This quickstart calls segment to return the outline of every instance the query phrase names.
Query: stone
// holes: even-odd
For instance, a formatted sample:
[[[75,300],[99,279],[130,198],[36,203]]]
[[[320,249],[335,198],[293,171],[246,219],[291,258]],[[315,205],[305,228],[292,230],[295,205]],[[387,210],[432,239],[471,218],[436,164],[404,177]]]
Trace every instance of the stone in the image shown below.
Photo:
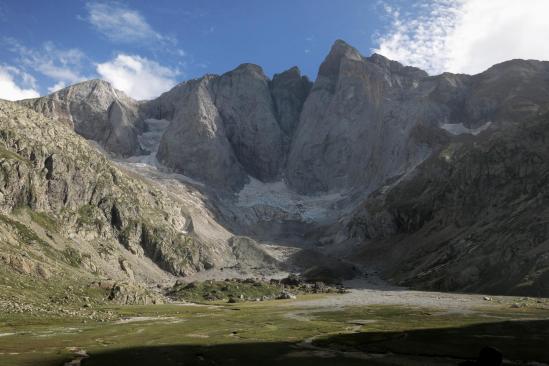
[[[297,298],[296,295],[293,294],[289,292],[285,291],[282,291],[277,297],[277,299],[295,299]]]
[[[138,103],[127,96],[121,91],[113,88],[108,82],[101,80],[90,80],[67,87],[44,97],[26,100],[20,103],[70,126],[78,133],[86,138],[96,141],[112,153],[124,156],[139,154],[141,150],[137,136],[144,126],[138,111]]]

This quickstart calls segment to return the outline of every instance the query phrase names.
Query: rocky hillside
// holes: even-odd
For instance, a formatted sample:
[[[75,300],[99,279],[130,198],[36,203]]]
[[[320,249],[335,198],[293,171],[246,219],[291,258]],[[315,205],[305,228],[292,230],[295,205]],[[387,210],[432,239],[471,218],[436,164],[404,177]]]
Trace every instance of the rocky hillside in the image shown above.
[[[544,282],[549,249],[544,240],[545,119],[540,117],[549,112],[549,61],[513,60],[499,64],[477,75],[445,74],[434,76],[375,54],[367,58],[343,41],[336,41],[322,64],[313,84],[295,67],[269,78],[258,65],[244,64],[222,75],[210,75],[181,83],[154,100],[135,102],[103,81],[86,81],[42,98],[19,102],[52,119],[4,102],[4,172],[0,208],[12,218],[14,209],[21,207],[49,215],[63,227],[62,237],[92,243],[89,252],[102,252],[97,243],[108,242],[123,253],[124,260],[106,260],[109,266],[125,273],[123,262],[146,269],[143,276],[183,275],[245,263],[250,267],[272,266],[301,257],[291,265],[314,267],[309,258],[337,261],[331,255],[356,259],[354,248],[359,247],[365,264],[382,268],[387,277],[407,285],[448,290],[548,294]],[[279,245],[276,261],[255,241]],[[70,130],[101,145],[108,154],[102,154]]]
[[[15,103],[0,100],[0,251],[3,271],[22,274],[24,280],[66,277],[66,266],[73,266],[71,270],[86,280],[124,281],[133,286],[167,284],[173,276],[187,275],[213,267],[233,266],[250,258],[253,266],[274,266],[272,258],[265,254],[251,241],[243,243],[215,222],[202,202],[197,198],[198,192],[190,190],[187,196],[176,197],[143,178],[120,169],[92,145],[70,129],[58,119],[51,119]],[[16,288],[22,278],[14,278]]]
[[[493,133],[483,133],[476,137],[464,137],[454,141],[438,151],[414,171],[389,187],[385,187],[371,196],[355,214],[348,228],[351,234],[363,241],[362,254],[365,260],[384,269],[389,277],[403,285],[448,291],[471,291],[549,296],[549,163],[549,114]]]
[[[127,156],[139,154],[142,150],[138,142],[137,135],[145,130],[143,121],[140,117],[138,103],[127,96],[122,91],[114,89],[108,82],[100,80],[92,80],[73,85],[44,97],[19,102],[47,116],[67,124],[83,137],[96,141],[102,145],[111,153]]]

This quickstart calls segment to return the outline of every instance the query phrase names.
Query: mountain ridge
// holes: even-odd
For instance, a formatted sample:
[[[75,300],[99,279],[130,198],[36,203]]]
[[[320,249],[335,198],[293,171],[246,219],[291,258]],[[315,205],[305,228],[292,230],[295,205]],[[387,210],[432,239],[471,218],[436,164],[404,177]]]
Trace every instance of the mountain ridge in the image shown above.
[[[22,101],[18,103],[51,117],[62,125],[101,145],[112,162],[175,196],[182,195],[187,200],[184,206],[195,211],[192,228],[201,231],[192,251],[193,264],[176,265],[179,254],[171,255],[172,244],[157,243],[165,252],[156,257],[157,250],[147,252],[157,265],[175,275],[188,275],[198,271],[214,270],[234,263],[232,243],[250,243],[236,238],[247,235],[253,244],[249,253],[265,249],[287,252],[280,247],[294,247],[298,250],[318,252],[320,262],[336,274],[349,264],[338,259],[353,258],[371,266],[368,255],[375,259],[384,246],[387,253],[415,263],[421,267],[430,260],[420,243],[407,248],[401,243],[425,234],[439,261],[448,268],[427,281],[404,262],[388,260],[384,269],[386,276],[407,285],[448,290],[486,291],[541,291],[538,285],[518,287],[525,275],[543,279],[543,265],[536,274],[517,271],[507,285],[483,286],[494,281],[497,271],[470,277],[471,285],[445,283],[441,278],[452,275],[477,260],[453,261],[448,251],[463,253],[459,243],[447,248],[444,241],[428,236],[421,228],[430,226],[440,208],[428,206],[437,200],[456,206],[455,202],[428,195],[416,202],[409,181],[434,193],[448,179],[457,184],[464,184],[460,175],[441,178],[455,170],[469,175],[468,164],[482,170],[492,168],[482,155],[470,161],[464,146],[474,152],[489,139],[504,135],[500,146],[507,146],[518,126],[549,111],[549,62],[514,60],[495,65],[482,73],[474,75],[444,73],[432,76],[417,68],[406,66],[376,54],[366,57],[342,40],[335,42],[320,68],[316,80],[311,82],[294,67],[268,78],[259,66],[247,63],[221,75],[208,75],[181,83],[152,101],[135,101],[101,81],[89,81],[66,88],[49,97]],[[303,256],[286,254],[279,269],[305,270]],[[132,223],[130,229],[137,252],[148,249],[143,240],[143,225]],[[379,197],[397,197],[400,202],[412,201],[405,214],[393,202]],[[512,191],[517,184],[510,175],[502,175],[503,185]],[[506,262],[492,261],[486,266],[520,266],[512,259]],[[532,153],[526,145],[517,144],[517,157]],[[465,186],[477,193],[494,187],[478,185]],[[451,156],[443,169],[432,161]],[[543,220],[545,213],[532,207],[530,214]],[[479,232],[480,228],[470,223],[468,236]],[[124,214],[113,214],[112,207],[104,216],[124,218]],[[513,194],[499,197],[502,201],[517,199]],[[111,222],[115,232],[126,231],[126,224],[118,228]],[[521,253],[530,245],[525,242],[516,250]],[[485,249],[498,250],[488,239]],[[510,169],[518,169],[516,160],[512,160]],[[222,236],[209,237],[208,229]],[[467,206],[457,206],[465,216]],[[508,225],[514,233],[520,226]],[[460,151],[455,155],[448,155],[447,151]],[[487,159],[497,159],[490,151]],[[409,224],[414,230],[402,230]],[[534,182],[542,176],[531,176]]]

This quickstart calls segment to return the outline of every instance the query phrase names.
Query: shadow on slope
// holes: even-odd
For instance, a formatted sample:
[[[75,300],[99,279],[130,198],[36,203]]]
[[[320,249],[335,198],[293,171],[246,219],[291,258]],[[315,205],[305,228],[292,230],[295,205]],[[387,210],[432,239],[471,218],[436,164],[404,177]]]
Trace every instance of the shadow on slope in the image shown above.
[[[83,360],[82,366],[113,366],[128,365],[139,366],[150,365],[159,366],[192,365],[300,365],[423,365],[457,365],[466,360],[474,360],[482,348],[489,345],[498,348],[502,353],[508,365],[515,365],[525,364],[530,361],[549,362],[549,349],[546,344],[549,337],[549,320],[533,320],[529,321],[510,321],[478,324],[467,326],[390,332],[376,331],[334,335],[318,338],[310,342],[269,342],[255,343],[244,340],[240,343],[209,345],[181,345],[147,346],[92,353],[90,358]],[[235,342],[239,341],[238,334],[234,334]]]

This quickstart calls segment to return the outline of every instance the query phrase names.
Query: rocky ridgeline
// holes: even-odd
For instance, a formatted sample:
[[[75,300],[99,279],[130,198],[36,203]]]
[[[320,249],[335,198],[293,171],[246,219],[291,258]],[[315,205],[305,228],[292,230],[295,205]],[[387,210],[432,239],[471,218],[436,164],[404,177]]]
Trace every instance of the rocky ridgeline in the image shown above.
[[[286,179],[291,188],[306,194],[337,190],[341,191],[357,189],[371,191],[380,187],[387,179],[404,173],[428,157],[433,150],[447,142],[448,134],[442,129],[497,127],[507,123],[517,122],[549,110],[549,87],[544,80],[549,71],[547,62],[514,60],[497,65],[478,75],[444,74],[431,76],[419,69],[402,65],[376,54],[366,58],[343,41],[336,41],[320,68],[313,84],[294,67],[269,79],[258,65],[244,64],[222,75],[209,75],[179,84],[156,99],[144,102],[135,102],[105,82],[96,80],[77,84],[45,97],[21,102],[36,110],[72,124],[78,133],[101,144],[110,152],[123,156],[138,155],[142,152],[137,136],[145,131],[147,117],[171,121],[161,140],[157,156],[164,165],[219,190],[237,191],[252,177],[264,182]]]
[[[548,272],[543,192],[545,181],[544,151],[535,136],[525,135],[523,123],[549,112],[549,62],[511,59],[476,75],[442,73],[435,76],[375,54],[367,58],[343,41],[336,41],[322,64],[313,84],[294,67],[269,79],[258,65],[244,64],[222,75],[210,75],[184,82],[151,101],[135,102],[105,82],[94,80],[78,84],[41,98],[19,102],[54,119],[44,119],[24,108],[2,102],[0,209],[7,214],[20,205],[51,214],[62,224],[61,237],[95,244],[73,246],[86,251],[81,259],[88,270],[102,270],[109,277],[148,282],[165,280],[166,273],[183,276],[212,268],[229,267],[246,260],[255,268],[280,264],[257,250],[249,259],[239,258],[231,239],[244,235],[266,240],[311,245],[332,257],[347,257],[383,268],[386,275],[403,284],[439,289],[549,294],[544,284]],[[152,160],[160,174],[179,173],[179,189],[164,182],[162,187],[135,174],[124,173],[69,130],[96,141],[111,155],[125,157],[146,154],[139,138],[151,132],[146,120],[168,121]],[[283,183],[284,188],[303,197],[340,196],[317,210],[307,206],[313,216],[292,218],[272,200],[245,209],[234,204],[236,195],[252,179],[260,184]],[[262,212],[276,212],[274,219],[254,220]],[[517,140],[518,136],[538,149]]]

